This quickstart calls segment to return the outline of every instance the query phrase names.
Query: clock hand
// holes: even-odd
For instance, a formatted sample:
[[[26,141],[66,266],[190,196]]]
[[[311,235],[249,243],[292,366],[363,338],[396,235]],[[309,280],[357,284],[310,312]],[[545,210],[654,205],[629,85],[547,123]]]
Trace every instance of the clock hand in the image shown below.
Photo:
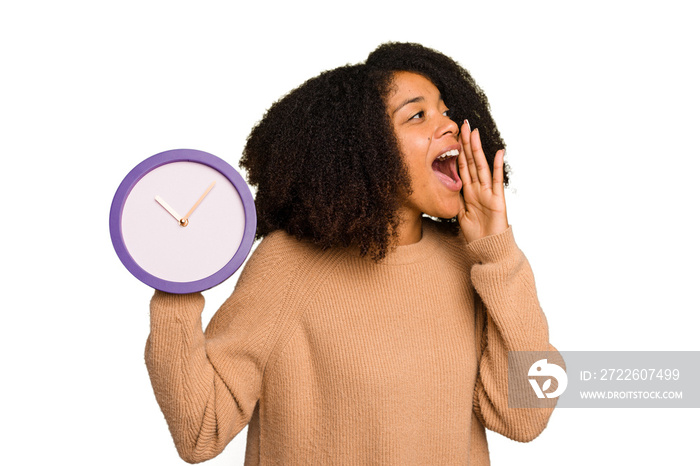
[[[192,207],[189,211],[180,221],[181,225],[186,226],[188,222],[189,217],[199,205],[202,201],[204,199],[214,186],[216,182],[215,181],[211,183],[211,184],[197,201]]]
[[[160,196],[156,195],[155,200],[167,211],[179,222],[181,218],[177,212],[163,200]]]

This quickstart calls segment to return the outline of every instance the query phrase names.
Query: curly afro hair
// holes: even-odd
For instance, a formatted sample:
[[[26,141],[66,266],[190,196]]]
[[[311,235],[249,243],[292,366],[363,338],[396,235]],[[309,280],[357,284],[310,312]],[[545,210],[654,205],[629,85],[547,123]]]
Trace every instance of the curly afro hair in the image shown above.
[[[406,43],[385,43],[372,52],[363,64],[341,66],[310,79],[272,105],[248,137],[239,166],[247,170],[249,183],[257,188],[255,201],[258,218],[256,239],[280,229],[300,239],[306,238],[323,248],[357,245],[361,253],[379,262],[397,241],[398,211],[412,187],[384,101],[391,89],[394,72],[409,71],[424,75],[438,88],[455,121],[468,120],[473,128],[479,128],[483,147],[492,170],[494,153],[505,145],[491,116],[487,98],[466,70],[447,56],[418,44]],[[454,219],[440,219],[453,232],[458,230],[458,222]],[[503,181],[508,182],[507,169]]]

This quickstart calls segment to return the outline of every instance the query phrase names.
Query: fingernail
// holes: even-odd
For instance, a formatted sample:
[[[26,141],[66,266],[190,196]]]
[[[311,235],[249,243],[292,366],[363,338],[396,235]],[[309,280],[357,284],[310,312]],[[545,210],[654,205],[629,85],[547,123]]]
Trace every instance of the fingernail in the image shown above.
[[[471,128],[469,123],[467,119],[465,119],[464,122],[467,126],[470,133],[471,132]]]

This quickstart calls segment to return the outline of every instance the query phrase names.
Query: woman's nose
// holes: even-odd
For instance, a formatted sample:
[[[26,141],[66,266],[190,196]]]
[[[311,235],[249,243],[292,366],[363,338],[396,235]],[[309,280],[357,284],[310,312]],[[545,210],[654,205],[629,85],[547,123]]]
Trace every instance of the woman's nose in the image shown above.
[[[455,122],[445,115],[442,115],[439,125],[436,129],[436,137],[438,138],[443,136],[447,134],[451,134],[456,137],[459,132],[459,127],[456,122]]]

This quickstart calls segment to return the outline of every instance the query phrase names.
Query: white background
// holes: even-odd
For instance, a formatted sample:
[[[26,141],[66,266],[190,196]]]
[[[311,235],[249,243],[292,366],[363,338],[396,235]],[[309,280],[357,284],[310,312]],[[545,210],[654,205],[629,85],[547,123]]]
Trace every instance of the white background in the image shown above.
[[[692,2],[513,2],[424,2],[420,3],[346,2],[245,2],[121,1],[3,2],[0,12],[0,111],[3,293],[2,316],[2,462],[9,465],[26,464],[181,464],[154,397],[143,360],[151,291],[125,271],[111,247],[107,217],[113,194],[126,173],[145,157],[173,148],[195,148],[213,153],[236,165],[249,130],[274,100],[324,69],[361,61],[382,41],[417,41],[452,56],[469,70],[488,95],[496,121],[508,145],[507,160],[514,171],[507,205],[516,240],[531,262],[553,342],[560,350],[700,350],[697,286],[700,252],[697,242],[698,109],[700,105],[698,57],[700,38]],[[699,409],[558,409],[541,437],[525,445],[489,434],[493,464],[696,464]],[[232,290],[237,276],[206,294],[205,324]],[[212,464],[243,464],[246,428]]]

